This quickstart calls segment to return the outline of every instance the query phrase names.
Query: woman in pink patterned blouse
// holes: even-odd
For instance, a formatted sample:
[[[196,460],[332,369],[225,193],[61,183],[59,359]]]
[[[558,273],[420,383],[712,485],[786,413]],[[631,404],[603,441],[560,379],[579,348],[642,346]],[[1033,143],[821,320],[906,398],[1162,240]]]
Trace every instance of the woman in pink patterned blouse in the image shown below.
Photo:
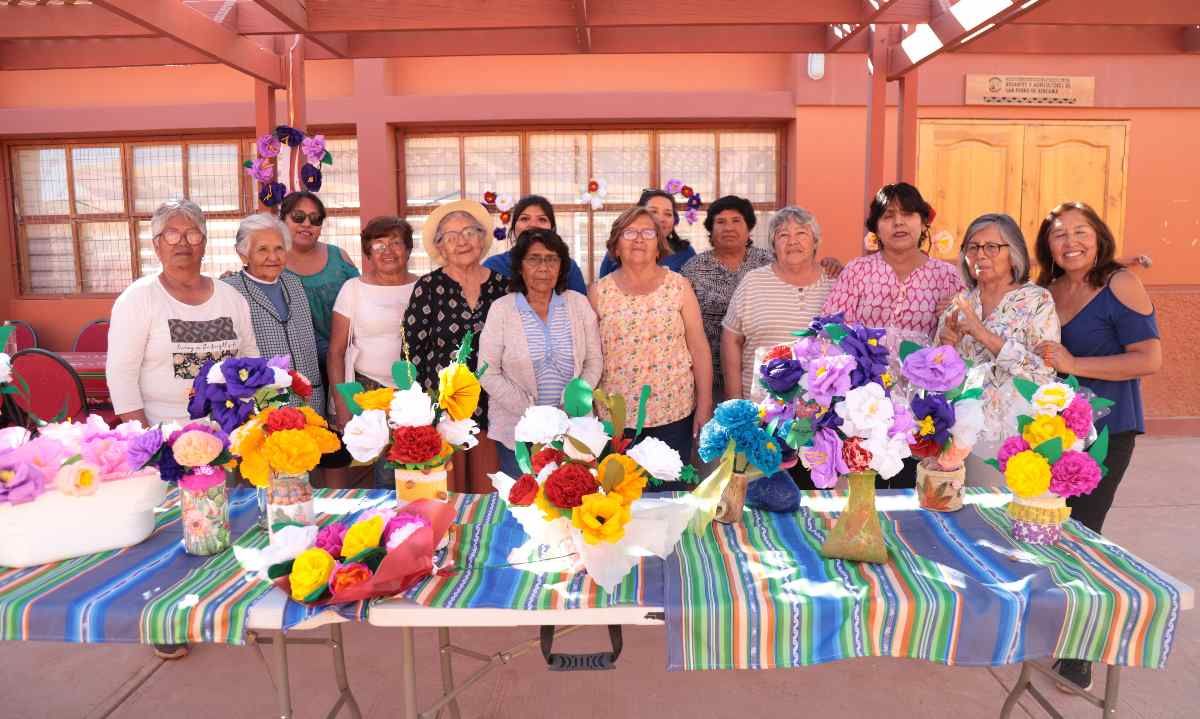
[[[844,268],[824,305],[824,313],[844,313],[846,321],[887,330],[883,341],[890,351],[893,367],[891,375],[898,383],[892,392],[908,396],[898,369],[897,349],[906,339],[927,346],[933,342],[940,315],[964,285],[957,267],[930,257],[924,251],[929,245],[929,227],[935,212],[913,185],[903,182],[884,186],[875,194],[865,225],[878,239],[879,249],[853,260]],[[916,462],[912,461],[889,482],[880,479],[883,487],[914,487]]]

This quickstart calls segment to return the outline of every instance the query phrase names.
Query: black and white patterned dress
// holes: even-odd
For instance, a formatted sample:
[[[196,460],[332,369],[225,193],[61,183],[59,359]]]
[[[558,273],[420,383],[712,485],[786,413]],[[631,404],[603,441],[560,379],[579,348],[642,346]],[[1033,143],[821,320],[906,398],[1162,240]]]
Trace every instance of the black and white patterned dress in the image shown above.
[[[451,363],[466,332],[473,329],[475,337],[468,363],[471,370],[476,370],[480,334],[492,303],[508,293],[509,280],[492,271],[481,286],[479,301],[475,307],[471,307],[463,294],[461,285],[445,273],[443,269],[438,268],[418,279],[404,318],[406,339],[411,359],[416,368],[418,380],[429,394],[436,399],[438,387],[438,371]],[[483,393],[473,417],[484,431],[487,427],[487,394]]]

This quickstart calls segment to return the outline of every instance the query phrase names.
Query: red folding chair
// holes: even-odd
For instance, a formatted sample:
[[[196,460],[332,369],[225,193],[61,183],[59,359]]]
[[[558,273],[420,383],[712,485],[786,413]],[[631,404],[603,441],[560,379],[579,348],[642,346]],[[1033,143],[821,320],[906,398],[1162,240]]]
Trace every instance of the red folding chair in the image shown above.
[[[22,389],[10,396],[17,408],[28,419],[31,414],[44,421],[51,421],[58,417],[61,421],[82,419],[87,413],[86,395],[80,378],[73,368],[64,360],[51,352],[40,348],[30,348],[19,351],[12,356],[13,381]],[[27,392],[18,377],[29,387]]]
[[[105,319],[94,320],[94,321],[83,327],[74,342],[72,352],[107,352],[109,320]]]
[[[38,340],[36,332],[30,324],[23,320],[9,320],[4,323],[14,327],[13,336],[15,343],[15,348],[17,351],[38,347]]]

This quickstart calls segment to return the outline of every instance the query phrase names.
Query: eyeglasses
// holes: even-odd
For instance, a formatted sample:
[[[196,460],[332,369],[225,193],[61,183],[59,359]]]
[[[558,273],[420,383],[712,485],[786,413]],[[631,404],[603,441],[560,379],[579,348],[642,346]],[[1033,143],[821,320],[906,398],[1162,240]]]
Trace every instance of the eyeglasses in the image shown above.
[[[625,240],[632,241],[641,238],[648,241],[656,241],[658,238],[658,232],[656,229],[646,228],[640,230],[633,228],[627,228],[622,231],[620,237]]]
[[[305,213],[296,209],[287,215],[292,222],[298,225],[302,225],[306,218],[312,226],[318,227],[322,225],[324,218],[318,213]]]
[[[522,262],[532,268],[535,268],[540,266],[550,268],[558,267],[561,263],[561,258],[555,254],[543,254],[541,255],[527,255]]]
[[[368,246],[371,252],[380,252],[389,249],[396,251],[406,248],[404,241],[399,239],[377,239],[369,242]]]
[[[450,243],[456,243],[460,241],[472,242],[481,240],[483,236],[483,232],[478,228],[474,227],[469,227],[459,231],[449,231],[441,234],[436,241],[437,244]]]
[[[1003,249],[1007,248],[1007,244],[997,243],[991,243],[977,244],[973,243],[968,245],[964,248],[964,255],[978,255],[981,249],[985,256],[990,257],[996,257]]]
[[[162,231],[158,236],[167,244],[172,246],[177,245],[183,240],[186,239],[187,244],[194,246],[201,244],[205,238],[204,233],[199,230],[194,228],[182,231],[173,228],[169,228]]]

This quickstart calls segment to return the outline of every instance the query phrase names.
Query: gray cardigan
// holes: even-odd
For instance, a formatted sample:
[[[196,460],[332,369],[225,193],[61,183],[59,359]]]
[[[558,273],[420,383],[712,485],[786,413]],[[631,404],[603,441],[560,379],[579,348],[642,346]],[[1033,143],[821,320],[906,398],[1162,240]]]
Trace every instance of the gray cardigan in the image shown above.
[[[515,425],[527,408],[533,405],[537,390],[536,378],[523,325],[514,294],[510,294],[495,301],[490,308],[480,337],[479,364],[488,363],[480,382],[489,397],[488,416],[488,436],[511,450],[514,446]],[[566,303],[572,338],[575,376],[581,377],[595,388],[598,384],[603,368],[598,320],[587,298],[578,292],[567,290],[562,295]]]

